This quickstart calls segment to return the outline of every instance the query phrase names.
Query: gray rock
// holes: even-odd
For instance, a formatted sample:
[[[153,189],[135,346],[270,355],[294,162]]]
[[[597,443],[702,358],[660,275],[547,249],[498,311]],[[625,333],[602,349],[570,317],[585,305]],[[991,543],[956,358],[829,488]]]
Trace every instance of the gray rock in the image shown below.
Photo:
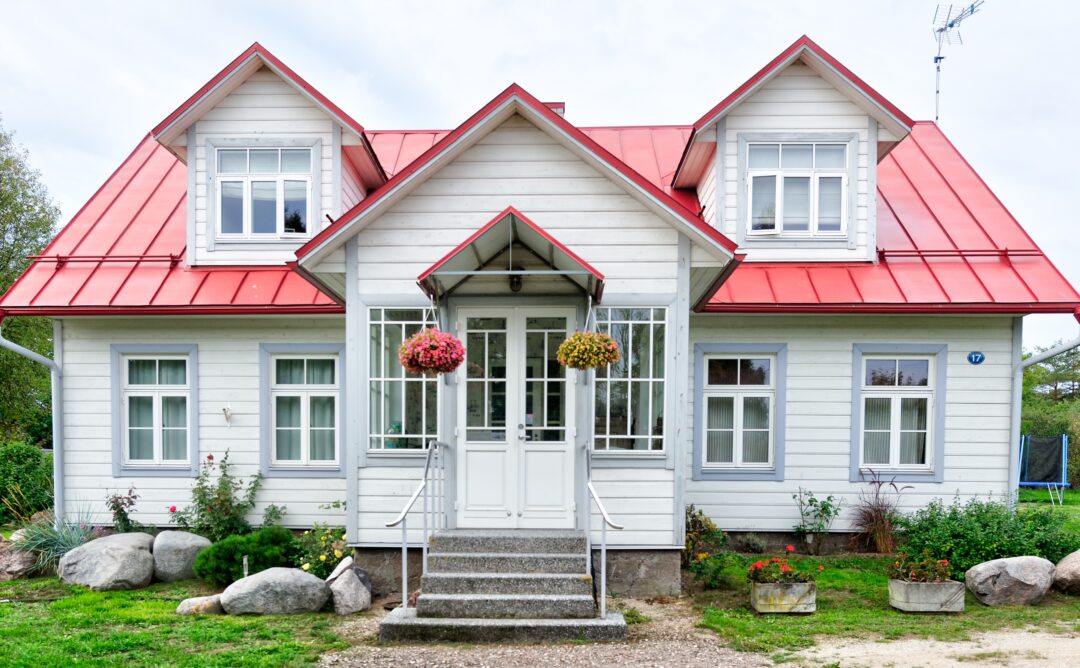
[[[211,595],[213,596],[194,597],[183,600],[176,609],[176,614],[187,615],[224,614],[224,610],[220,601],[220,595]]]
[[[348,615],[367,610],[371,604],[371,593],[369,588],[365,587],[353,569],[347,569],[336,578],[330,586],[334,610],[337,615]]]
[[[366,571],[355,564],[352,557],[350,556],[342,560],[327,578],[327,583],[331,584],[347,570],[352,570],[359,580],[362,585],[366,588],[370,595],[374,596],[374,591],[371,577]]]
[[[1033,605],[1039,603],[1054,581],[1055,565],[1042,557],[1024,556],[989,561],[977,565],[968,570],[965,578],[967,587],[979,601],[987,605]]]
[[[20,578],[33,570],[37,560],[34,553],[20,549],[10,542],[2,541],[0,545],[0,582]]]
[[[285,614],[317,611],[323,608],[330,596],[330,588],[322,579],[299,569],[276,567],[265,570],[232,583],[221,595],[221,604],[228,614]]]
[[[1066,593],[1076,595],[1080,595],[1080,550],[1063,558],[1056,566],[1054,578],[1054,587]]]
[[[337,578],[347,570],[352,568],[353,564],[353,556],[347,556],[339,562],[337,566],[333,570],[330,575],[326,578],[326,582],[329,584],[333,583]]]
[[[98,591],[144,588],[150,583],[154,570],[154,561],[152,553],[153,537],[143,533],[126,533],[108,536],[91,541],[68,552],[59,560],[58,577],[65,583],[82,585]]]
[[[189,579],[195,576],[193,568],[197,554],[211,545],[210,541],[202,536],[182,531],[163,531],[157,535],[153,543],[154,575],[157,580],[167,582]]]
[[[12,532],[9,540],[14,543],[22,540],[25,535],[25,530],[21,529]]]

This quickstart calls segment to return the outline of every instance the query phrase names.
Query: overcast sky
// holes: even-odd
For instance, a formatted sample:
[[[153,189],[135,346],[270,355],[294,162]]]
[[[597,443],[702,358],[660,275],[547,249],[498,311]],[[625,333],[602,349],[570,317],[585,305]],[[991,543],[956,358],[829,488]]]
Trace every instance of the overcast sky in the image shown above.
[[[0,113],[4,127],[15,132],[68,219],[154,125],[254,41],[259,41],[368,129],[453,128],[513,81],[542,99],[566,101],[568,120],[579,125],[691,123],[804,32],[908,114],[920,120],[933,118],[932,0],[663,2],[659,0],[514,2],[510,0],[297,2],[53,2],[6,0],[0,27]],[[944,65],[941,127],[1074,285],[1080,285],[1080,239],[1075,199],[1080,190],[1080,134],[1076,127],[1080,85],[1073,72],[1075,28],[1080,12],[1077,3],[991,0],[962,28],[964,46],[948,48]],[[1078,326],[1071,316],[1029,316],[1025,321],[1025,345],[1029,347],[1076,336]]]

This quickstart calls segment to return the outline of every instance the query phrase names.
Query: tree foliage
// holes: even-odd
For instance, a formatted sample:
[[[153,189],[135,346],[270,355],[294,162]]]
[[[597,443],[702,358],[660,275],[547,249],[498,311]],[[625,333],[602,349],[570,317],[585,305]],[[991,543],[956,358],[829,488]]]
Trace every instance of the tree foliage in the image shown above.
[[[1057,436],[1067,433],[1070,442],[1068,468],[1068,479],[1074,486],[1080,484],[1080,349],[1074,349],[1027,368],[1024,377],[1022,421],[1022,433],[1036,436]],[[1036,349],[1036,354],[1050,348]]]
[[[0,294],[5,293],[29,264],[28,256],[40,253],[54,235],[59,209],[50,198],[39,173],[30,166],[27,150],[14,142],[13,135],[0,126]],[[6,350],[0,350],[0,441],[21,439],[42,444],[51,441],[50,418],[51,413],[48,369]],[[52,351],[52,329],[48,318],[7,318],[3,324],[4,337],[48,357]]]

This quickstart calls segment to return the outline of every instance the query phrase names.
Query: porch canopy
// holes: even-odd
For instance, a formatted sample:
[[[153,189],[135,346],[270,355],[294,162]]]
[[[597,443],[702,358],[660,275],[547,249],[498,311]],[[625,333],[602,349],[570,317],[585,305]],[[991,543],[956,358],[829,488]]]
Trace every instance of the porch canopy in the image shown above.
[[[436,300],[453,292],[474,277],[504,278],[512,291],[518,292],[525,283],[533,279],[557,279],[565,285],[570,284],[599,303],[602,296],[604,281],[603,275],[535,223],[511,206],[500,213],[418,277],[418,284],[429,297]]]

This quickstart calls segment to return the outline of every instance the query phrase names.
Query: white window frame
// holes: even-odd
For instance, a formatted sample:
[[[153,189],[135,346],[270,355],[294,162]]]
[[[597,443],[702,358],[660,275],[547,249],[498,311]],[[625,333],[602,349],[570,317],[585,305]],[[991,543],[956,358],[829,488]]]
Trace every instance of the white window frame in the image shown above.
[[[747,238],[761,237],[824,238],[846,238],[848,234],[849,162],[852,158],[849,143],[838,141],[753,141],[746,143],[746,194],[747,200],[745,230]],[[777,145],[778,160],[782,160],[783,145],[811,145],[811,154],[816,161],[816,145],[843,146],[845,158],[843,167],[783,169],[782,165],[777,168],[749,168],[751,146]],[[787,231],[783,230],[783,181],[785,177],[810,178],[810,215],[808,230]],[[841,178],[841,193],[840,230],[818,231],[818,204],[819,182],[822,177]],[[774,229],[769,230],[753,230],[753,186],[755,177],[775,177],[774,195],[776,204]]]
[[[273,353],[269,358],[270,389],[269,460],[271,467],[295,468],[300,467],[318,469],[324,468],[335,469],[340,467],[342,434],[342,415],[340,395],[341,377],[340,355],[332,353]],[[312,460],[310,454],[310,404],[311,398],[329,397],[334,399],[334,460]],[[277,457],[277,397],[299,397],[301,421],[300,428],[300,460],[284,460]],[[332,360],[334,367],[334,384],[307,384],[305,362],[305,382],[301,384],[278,384],[276,375],[277,361],[282,359],[299,360]]]
[[[164,354],[120,354],[122,384],[120,413],[122,440],[122,452],[123,466],[133,468],[190,465],[192,444],[191,403],[191,363],[188,355]],[[134,397],[148,397],[152,399],[153,459],[132,459],[130,455],[130,400]],[[164,459],[162,399],[166,397],[183,397],[185,401],[184,420],[185,438],[185,455],[178,459]],[[157,362],[164,360],[179,360],[185,363],[185,383],[181,385],[145,384],[132,384],[129,378],[129,362],[135,360],[151,360]]]
[[[701,463],[703,470],[743,469],[773,469],[775,465],[776,403],[776,390],[777,356],[770,354],[731,354],[717,353],[705,355],[703,368],[706,375],[702,383],[702,414],[699,419],[702,436]],[[744,402],[744,398],[767,398],[769,406],[768,443],[768,461],[764,463],[756,462],[744,463],[742,446]],[[734,402],[733,441],[733,462],[708,462],[708,436],[709,432],[726,431],[726,430],[708,428],[708,402],[709,398],[732,398]],[[769,359],[769,383],[761,385],[714,385],[708,383],[707,374],[709,360],[732,359],[736,360],[737,368],[741,368],[740,361],[746,359]]]
[[[368,429],[366,449],[377,456],[386,455],[409,455],[425,453],[432,440],[437,440],[443,416],[442,408],[443,382],[437,379],[408,375],[393,376],[381,367],[381,360],[370,359],[367,389],[368,399],[364,410],[368,411]],[[437,324],[430,308],[411,306],[386,306],[368,308],[368,337],[372,328],[378,326],[380,330],[381,344],[385,346],[386,324],[401,325],[404,333],[406,325],[434,328]],[[427,391],[421,391],[422,402],[420,408],[421,433],[404,433],[407,396],[407,383],[434,383],[436,388],[436,412],[434,425],[427,424]],[[401,403],[402,433],[389,433],[387,402],[388,393],[386,387],[389,382],[402,382]],[[421,448],[389,448],[385,446],[388,439],[420,439]],[[422,320],[387,319],[386,314],[391,311],[420,311]],[[379,384],[379,406],[380,416],[378,420],[373,419],[370,392],[371,384]],[[396,355],[402,341],[392,343],[391,354]],[[379,311],[379,320],[375,320],[371,315]],[[427,433],[430,426],[434,427],[434,433]],[[377,423],[383,428],[378,431],[374,428]]]
[[[306,239],[311,237],[316,223],[313,187],[313,173],[316,168],[314,147],[309,146],[272,145],[268,146],[217,146],[213,148],[215,219],[216,238],[221,241]],[[275,182],[277,202],[284,203],[284,187],[286,181],[303,181],[305,185],[307,205],[307,230],[302,233],[285,232],[284,206],[278,206],[276,210],[275,233],[257,233],[253,231],[252,182]],[[306,150],[309,154],[309,170],[303,173],[283,172],[260,174],[222,172],[218,170],[220,151],[279,150],[279,163],[281,150]],[[241,182],[243,189],[243,231],[239,233],[227,233],[222,230],[222,185],[227,182]]]
[[[862,359],[860,374],[861,389],[859,399],[860,422],[859,427],[859,463],[861,471],[913,471],[924,472],[933,470],[934,449],[937,445],[934,441],[934,423],[936,395],[936,360],[934,355],[914,354],[865,354]],[[901,430],[901,401],[906,398],[927,398],[925,431],[925,462],[921,464],[900,464],[901,434],[905,430]],[[865,464],[866,398],[886,398],[890,400],[889,464]],[[867,364],[876,360],[913,360],[926,361],[928,366],[927,384],[923,386],[894,386],[868,385],[866,381]]]

